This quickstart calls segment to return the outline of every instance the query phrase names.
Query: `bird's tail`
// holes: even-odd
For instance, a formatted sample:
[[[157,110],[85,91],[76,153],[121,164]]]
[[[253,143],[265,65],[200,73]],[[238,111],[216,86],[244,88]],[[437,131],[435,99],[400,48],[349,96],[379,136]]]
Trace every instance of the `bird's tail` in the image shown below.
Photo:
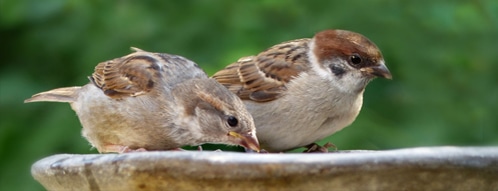
[[[44,92],[39,93],[34,95],[30,98],[25,100],[24,103],[35,102],[40,102],[44,101],[53,102],[75,102],[77,98],[77,94],[79,90],[81,87],[75,86],[77,87],[68,87],[55,89]]]

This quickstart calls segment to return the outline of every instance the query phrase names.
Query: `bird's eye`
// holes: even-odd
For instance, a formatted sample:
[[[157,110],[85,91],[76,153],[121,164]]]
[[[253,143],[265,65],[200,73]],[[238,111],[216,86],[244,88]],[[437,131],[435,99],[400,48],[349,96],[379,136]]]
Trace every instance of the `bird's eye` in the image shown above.
[[[362,61],[361,57],[358,55],[352,55],[350,58],[351,62],[354,64],[360,64]]]
[[[229,126],[234,127],[238,125],[238,121],[236,117],[232,116],[230,116],[227,118],[227,122]]]

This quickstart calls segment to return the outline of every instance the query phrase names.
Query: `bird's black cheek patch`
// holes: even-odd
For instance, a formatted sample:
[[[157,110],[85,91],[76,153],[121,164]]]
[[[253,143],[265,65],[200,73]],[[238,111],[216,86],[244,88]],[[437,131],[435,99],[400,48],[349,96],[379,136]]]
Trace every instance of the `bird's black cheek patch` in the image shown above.
[[[146,86],[147,86],[148,89],[152,89],[154,86],[154,82],[151,80],[149,80]]]
[[[341,77],[346,72],[342,67],[332,64],[331,66],[330,64],[330,68],[332,72],[332,73],[339,77]]]

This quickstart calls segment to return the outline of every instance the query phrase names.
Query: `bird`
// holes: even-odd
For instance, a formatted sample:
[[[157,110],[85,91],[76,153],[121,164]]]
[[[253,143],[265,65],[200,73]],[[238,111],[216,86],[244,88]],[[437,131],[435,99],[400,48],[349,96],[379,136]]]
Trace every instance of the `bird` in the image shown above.
[[[89,78],[90,82],[83,86],[59,88],[36,94],[25,100],[25,103],[46,101],[51,102],[67,102],[76,113],[82,126],[82,134],[99,153],[118,153],[161,150],[175,150],[188,145],[194,146],[209,143],[243,146],[247,149],[258,151],[259,147],[253,119],[243,103],[239,98],[213,79],[210,79],[207,75],[196,63],[181,56],[164,53],[154,53],[131,47],[134,52],[125,56],[102,62],[97,65],[94,72]]]
[[[350,125],[356,118],[361,110],[365,88],[370,81],[377,77],[392,79],[392,75],[386,65],[382,54],[378,47],[366,37],[358,33],[346,30],[334,29],[327,29],[317,33],[311,38],[306,38],[287,41],[270,47],[256,55],[243,57],[215,73],[211,78],[215,79],[242,99],[254,119],[258,134],[258,138],[261,148],[269,152],[283,152],[297,148],[314,145],[316,141],[321,140]]]

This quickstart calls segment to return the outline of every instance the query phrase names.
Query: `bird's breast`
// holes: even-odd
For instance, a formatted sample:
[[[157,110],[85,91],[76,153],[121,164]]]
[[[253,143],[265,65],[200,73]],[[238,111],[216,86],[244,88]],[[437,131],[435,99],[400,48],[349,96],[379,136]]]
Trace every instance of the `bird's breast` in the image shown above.
[[[257,129],[257,134],[261,144],[274,149],[272,150],[286,150],[309,144],[326,137],[340,130],[353,122],[358,114],[362,104],[362,94],[352,95],[348,93],[338,91],[335,87],[325,81],[318,78],[312,79],[301,77],[295,79],[288,84],[287,89],[283,96],[270,102],[259,103],[251,101],[245,101],[247,108],[253,116]]]

